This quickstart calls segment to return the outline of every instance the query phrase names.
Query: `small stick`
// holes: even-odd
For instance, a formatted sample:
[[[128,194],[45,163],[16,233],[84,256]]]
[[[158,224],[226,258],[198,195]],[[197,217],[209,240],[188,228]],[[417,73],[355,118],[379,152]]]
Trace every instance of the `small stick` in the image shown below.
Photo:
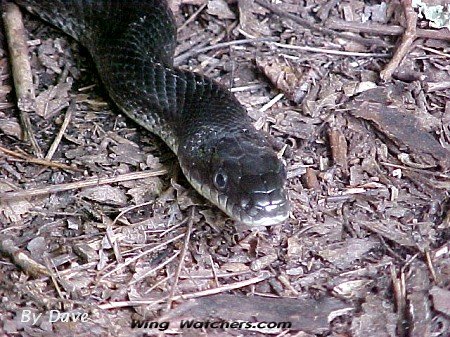
[[[276,6],[266,2],[266,0],[255,0],[256,3],[265,8],[269,10],[278,16],[287,18],[300,25],[312,31],[316,31],[322,34],[331,36],[332,37],[338,37],[354,41],[362,44],[366,46],[372,46],[389,47],[390,45],[384,41],[373,39],[364,38],[360,36],[354,36],[339,32],[333,30],[321,25],[309,22],[309,21],[301,18],[297,15],[290,13],[288,13],[281,9]]]
[[[195,55],[199,54],[204,53],[211,50],[229,47],[233,45],[238,45],[252,43],[258,43],[260,42],[275,41],[279,39],[276,37],[263,37],[259,38],[255,38],[236,40],[225,42],[220,43],[202,48],[189,50],[189,51],[174,58],[174,64],[179,64],[185,60]]]
[[[144,274],[141,274],[137,277],[132,279],[134,280],[130,282],[129,281],[128,286],[131,286],[137,283],[155,273],[159,270],[160,270],[167,265],[177,258],[180,255],[181,251],[178,251],[168,258],[166,258],[160,263],[158,265],[151,269],[146,271]]]
[[[165,169],[153,171],[134,172],[120,175],[115,177],[99,178],[95,177],[81,181],[38,188],[23,191],[2,193],[0,197],[0,202],[2,201],[14,199],[20,199],[42,195],[56,193],[69,190],[89,187],[102,185],[126,181],[141,179],[163,175],[168,173]]]
[[[28,56],[28,52],[25,29],[23,24],[21,12],[17,5],[10,3],[3,4],[3,18],[8,44],[15,88],[17,99],[17,104],[20,111],[20,117],[24,130],[24,139],[30,141],[35,153],[36,157],[42,158],[42,152],[35,138],[32,130],[32,126],[28,112],[35,110],[35,95],[32,74]]]
[[[182,268],[184,267],[184,261],[188,250],[193,223],[193,219],[195,210],[195,206],[194,206],[189,216],[188,226],[186,232],[182,250],[181,253],[178,266],[175,274],[173,279],[174,279],[173,285],[172,285],[166,306],[166,311],[170,310],[171,308],[177,287]]]
[[[430,272],[434,282],[436,283],[434,284],[439,284],[440,282],[440,277],[438,278],[435,267],[434,268],[432,257],[431,257],[429,249],[427,248],[425,251],[425,253],[426,263]]]
[[[377,35],[381,35],[396,36],[401,35],[405,32],[405,28],[401,26],[395,25],[386,25],[377,23],[348,21],[333,18],[328,20],[326,24],[327,27],[333,29],[353,32],[358,33],[365,33]],[[450,41],[450,33],[449,29],[444,28],[439,30],[435,29],[426,29],[416,28],[416,34],[418,38],[427,38]]]
[[[341,130],[333,128],[328,131],[329,140],[331,149],[332,156],[334,163],[342,168],[346,173],[348,169],[347,160],[347,142],[345,137]]]
[[[156,252],[165,247],[171,243],[180,239],[186,234],[182,233],[161,243],[154,246],[128,259],[122,263],[119,263],[114,269],[110,271],[105,274],[98,280],[99,282],[104,279],[110,275],[115,273],[120,270],[128,266],[136,261],[153,252]]]
[[[234,283],[227,284],[219,287],[208,289],[192,293],[187,293],[175,296],[174,295],[173,301],[184,300],[196,298],[222,293],[236,289],[239,289],[248,286],[256,284],[267,279],[271,278],[273,275],[267,271],[262,271],[261,273],[254,277],[246,280],[238,281]]]
[[[412,0],[405,0],[403,3],[405,12],[406,22],[407,27],[402,37],[401,42],[395,52],[393,57],[386,67],[380,73],[380,78],[385,81],[390,80],[393,74],[396,70],[400,64],[403,59],[409,51],[413,42],[417,36],[416,34],[417,16],[412,6]]]
[[[2,236],[0,239],[0,251],[10,256],[14,263],[27,273],[37,277],[44,275],[49,277],[50,273],[49,270],[43,265],[38,263],[28,256],[25,252],[15,245],[13,241]]]
[[[61,128],[58,133],[47,154],[45,157],[46,160],[51,160],[58,147],[63,136],[69,124],[72,115],[75,110],[76,106],[75,104],[75,100],[72,100],[68,108],[62,125]]]
[[[35,158],[21,153],[10,150],[1,146],[0,147],[0,154],[2,152],[13,157],[18,158],[30,163],[41,165],[49,167],[59,168],[61,169],[79,172],[83,172],[83,170],[78,169],[65,164],[60,163],[51,161],[44,159]]]
[[[428,51],[435,54],[446,58],[450,58],[450,54],[448,53],[442,52],[433,48],[425,47],[426,46],[417,45],[417,47],[423,50]],[[450,33],[449,34],[450,36]]]
[[[177,295],[173,297],[173,301],[185,300],[207,296],[226,292],[232,290],[241,288],[258,283],[272,277],[271,273],[264,271],[257,275],[256,277],[226,285],[219,287],[191,293],[181,295]],[[98,306],[101,310],[115,309],[125,307],[136,306],[149,305],[153,305],[164,302],[165,298],[161,299],[153,300],[143,300],[121,301],[105,303]]]
[[[428,171],[423,169],[415,168],[407,166],[389,163],[387,162],[380,162],[380,164],[381,164],[388,167],[398,168],[404,170],[420,173],[418,174],[423,175],[427,175],[439,178],[447,179],[448,180],[450,179],[450,175],[444,174],[441,173]]]
[[[262,83],[258,83],[254,84],[251,84],[239,87],[232,87],[230,90],[230,92],[242,92],[255,90],[265,88],[266,86],[266,84]]]
[[[205,2],[204,4],[200,6],[197,10],[177,29],[177,32],[179,32],[183,29],[191,22],[195,20],[196,18],[203,10],[208,4],[208,2]]]
[[[273,98],[267,103],[259,109],[260,112],[264,112],[271,108],[271,107],[279,101],[284,97],[284,93],[280,93]]]
[[[268,42],[265,44],[272,45],[282,48],[298,50],[306,51],[310,52],[327,54],[343,56],[362,57],[376,57],[385,58],[390,57],[390,54],[384,53],[376,53],[354,52],[344,51],[307,46],[302,46],[286,44],[275,42]]]

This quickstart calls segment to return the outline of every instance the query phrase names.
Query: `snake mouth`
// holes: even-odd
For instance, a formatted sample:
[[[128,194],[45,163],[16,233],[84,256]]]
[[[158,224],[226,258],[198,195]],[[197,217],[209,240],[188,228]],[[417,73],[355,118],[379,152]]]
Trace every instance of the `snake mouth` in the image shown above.
[[[278,224],[286,220],[289,215],[290,205],[288,199],[285,194],[284,190],[271,191],[271,193],[277,192],[279,198],[269,203],[258,200],[259,193],[253,195],[253,199],[250,206],[248,205],[243,208],[238,208],[240,222],[248,226],[257,227],[269,226]]]
[[[250,216],[247,211],[241,210],[240,213],[240,217],[239,221],[245,225],[253,228],[258,227],[262,227],[275,225],[281,223],[287,219],[289,215],[289,203],[287,200],[282,203],[274,205],[269,206],[264,208],[257,207],[253,208],[256,210],[257,214],[256,216]]]

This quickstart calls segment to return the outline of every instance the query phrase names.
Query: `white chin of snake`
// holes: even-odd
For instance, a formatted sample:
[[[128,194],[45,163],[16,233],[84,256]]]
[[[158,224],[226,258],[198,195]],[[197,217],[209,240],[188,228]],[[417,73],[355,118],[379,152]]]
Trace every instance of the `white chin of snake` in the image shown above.
[[[280,214],[282,215],[275,216],[268,218],[262,218],[258,220],[251,220],[251,222],[247,223],[243,223],[253,227],[262,227],[275,225],[281,223],[287,219],[289,214]]]

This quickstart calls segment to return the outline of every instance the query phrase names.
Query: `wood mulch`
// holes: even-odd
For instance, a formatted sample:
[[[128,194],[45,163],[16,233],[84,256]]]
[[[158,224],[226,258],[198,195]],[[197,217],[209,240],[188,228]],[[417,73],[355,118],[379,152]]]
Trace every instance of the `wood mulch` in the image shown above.
[[[5,31],[0,34],[0,336],[147,336],[169,333],[197,336],[404,336],[450,336],[450,37],[449,6],[443,1],[418,1],[420,8],[412,9],[410,1],[379,2],[358,0],[285,0],[270,3],[266,0],[174,0],[171,4],[179,25],[176,65],[208,75],[230,88],[254,120],[256,126],[273,134],[275,147],[287,164],[289,193],[292,204],[290,219],[283,224],[255,231],[239,227],[195,192],[178,169],[176,159],[163,142],[120,114],[100,83],[87,51],[73,40],[27,13],[24,17],[35,101],[16,100],[22,93],[14,85]],[[72,322],[87,312],[87,323],[49,322],[54,309],[71,315]],[[154,330],[132,327],[132,321],[160,322]],[[249,327],[205,326],[205,322],[251,323]],[[256,326],[257,322],[290,322],[290,328],[281,325],[270,327]],[[198,320],[197,328],[179,328],[182,320]],[[42,313],[36,323],[26,318]]]

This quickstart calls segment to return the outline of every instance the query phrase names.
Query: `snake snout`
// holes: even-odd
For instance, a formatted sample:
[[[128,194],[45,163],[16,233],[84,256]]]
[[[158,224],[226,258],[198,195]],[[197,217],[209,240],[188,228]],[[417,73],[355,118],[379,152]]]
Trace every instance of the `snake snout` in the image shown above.
[[[241,199],[241,222],[253,227],[262,226],[268,226],[280,223],[288,218],[289,210],[289,204],[287,195],[283,185],[285,175],[284,168],[280,167],[280,171],[276,172],[271,172],[259,175],[243,176],[241,179],[241,191],[247,191],[246,196]]]

